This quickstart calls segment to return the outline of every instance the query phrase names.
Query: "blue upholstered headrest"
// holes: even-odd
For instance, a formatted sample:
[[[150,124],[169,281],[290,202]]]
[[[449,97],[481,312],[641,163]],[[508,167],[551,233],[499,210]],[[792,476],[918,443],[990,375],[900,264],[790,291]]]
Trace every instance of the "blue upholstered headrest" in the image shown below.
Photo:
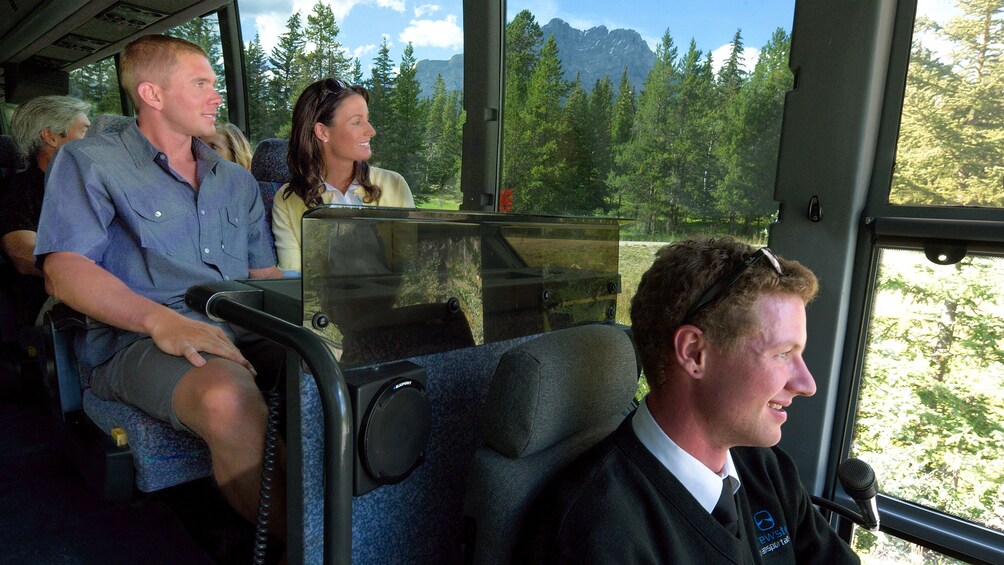
[[[289,179],[289,172],[286,159],[288,141],[284,139],[271,138],[260,141],[254,153],[250,170],[253,176],[260,182],[273,182],[283,184],[287,183]]]

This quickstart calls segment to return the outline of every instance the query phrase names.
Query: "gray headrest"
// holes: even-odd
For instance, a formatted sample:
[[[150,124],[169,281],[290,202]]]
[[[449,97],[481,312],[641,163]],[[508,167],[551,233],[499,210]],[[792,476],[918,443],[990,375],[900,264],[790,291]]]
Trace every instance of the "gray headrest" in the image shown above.
[[[127,116],[108,114],[100,114],[95,117],[88,129],[86,136],[90,136],[102,134],[118,133],[125,129],[135,118]]]
[[[486,444],[507,457],[516,458],[529,456],[578,432],[608,420],[628,406],[637,388],[637,363],[632,342],[623,330],[608,325],[589,325],[552,332],[510,350],[501,358],[490,386],[485,406],[483,435]]]

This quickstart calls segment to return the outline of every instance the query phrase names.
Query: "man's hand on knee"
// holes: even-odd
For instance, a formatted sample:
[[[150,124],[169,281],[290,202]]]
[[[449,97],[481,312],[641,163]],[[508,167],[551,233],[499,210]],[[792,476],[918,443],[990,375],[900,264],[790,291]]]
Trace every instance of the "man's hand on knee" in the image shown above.
[[[185,317],[172,311],[168,310],[151,325],[149,333],[157,347],[166,353],[178,356],[184,356],[194,367],[203,367],[207,361],[200,353],[209,353],[235,362],[245,367],[255,376],[256,372],[250,363],[219,327]]]

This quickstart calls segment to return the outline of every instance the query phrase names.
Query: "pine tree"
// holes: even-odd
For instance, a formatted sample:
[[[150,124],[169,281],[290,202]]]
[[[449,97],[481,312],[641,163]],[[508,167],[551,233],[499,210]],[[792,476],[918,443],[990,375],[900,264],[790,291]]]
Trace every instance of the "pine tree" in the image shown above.
[[[670,140],[675,183],[673,197],[690,217],[706,216],[713,208],[713,191],[714,181],[708,174],[716,169],[712,154],[716,125],[712,117],[715,109],[716,95],[710,57],[702,61],[702,52],[696,48],[696,43],[692,38],[687,52],[680,61],[678,69],[679,87],[677,94],[670,101],[670,127],[675,134]]]
[[[612,187],[622,199],[622,215],[633,216],[639,220],[635,228],[642,234],[672,234],[683,217],[683,211],[674,190],[678,185],[677,173],[670,145],[676,134],[671,128],[670,101],[677,95],[680,80],[677,71],[677,50],[668,29],[656,49],[656,60],[646,79],[644,90],[639,96],[633,129],[633,137],[619,148],[615,158],[619,171],[611,180]]]
[[[610,195],[609,199],[613,207],[621,213],[624,208],[626,195],[623,189],[626,184],[629,164],[618,160],[618,155],[624,154],[626,144],[631,140],[636,110],[636,95],[635,90],[629,79],[625,65],[620,79],[611,117],[610,132],[611,146],[608,170],[603,179]]]
[[[447,93],[441,74],[437,76],[433,89],[433,95],[429,102],[425,132],[424,150],[425,162],[423,184],[428,187],[427,193],[431,197],[459,198],[459,181],[461,148],[460,137],[457,133],[457,122],[459,118],[459,109],[457,92]]]
[[[577,76],[563,110],[565,120],[569,125],[570,156],[568,160],[570,168],[568,184],[562,188],[565,196],[561,212],[566,214],[589,215],[596,209],[602,207],[603,193],[596,190],[597,178],[594,149],[593,126],[589,97],[583,89]]]
[[[70,95],[90,103],[92,106],[91,110],[93,114],[122,114],[122,108],[118,78],[113,57],[110,57],[70,72]]]
[[[352,69],[352,62],[346,55],[343,47],[337,38],[340,30],[330,6],[319,0],[307,17],[307,23],[304,29],[303,36],[307,48],[296,55],[295,60],[296,74],[292,83],[291,106],[306,87],[318,80],[333,77],[347,77]]]
[[[348,78],[351,84],[359,85],[363,83],[364,78],[360,60],[358,59],[354,59],[351,71],[350,72]]]
[[[273,110],[273,102],[268,93],[268,76],[269,68],[267,58],[261,44],[260,36],[257,32],[254,39],[245,49],[245,73],[248,91],[248,127],[251,141],[253,145],[263,139],[274,136],[275,132],[267,128],[269,117]]]
[[[301,25],[301,17],[299,12],[295,12],[288,18],[286,31],[280,35],[277,45],[273,47],[269,61],[272,70],[268,83],[268,91],[272,106],[272,111],[263,125],[263,130],[274,132],[273,136],[288,137],[291,126],[293,91],[292,86],[298,74],[296,59],[304,47],[305,42]]]
[[[986,206],[1004,207],[1004,192],[1001,188],[1001,180],[1004,176],[1004,99],[1000,96],[999,87],[1004,68],[1000,39],[1004,34],[1004,3],[1000,0],[967,0],[958,3],[963,14],[940,27],[923,20],[918,22],[919,31],[925,27],[953,45],[949,61],[941,61],[920,43],[914,45],[907,80],[890,201],[896,204]]]
[[[394,120],[391,98],[391,93],[393,89],[393,64],[389,54],[390,48],[385,37],[374,60],[370,78],[366,85],[369,92],[369,100],[368,104],[371,124],[376,130],[378,136],[374,144],[373,153],[373,163],[385,162],[385,158],[389,158],[388,152],[390,146],[384,143],[385,140],[389,141],[394,132],[392,127]]]
[[[626,65],[622,73],[614,106],[613,114],[611,120],[611,138],[614,145],[625,144],[631,137],[636,109],[636,95],[635,90],[628,77]]]
[[[609,75],[597,81],[590,95],[589,105],[590,129],[590,141],[593,158],[594,176],[591,190],[601,195],[600,203],[606,202],[609,191],[605,182],[613,166],[612,138],[613,122],[613,87]]]
[[[539,46],[542,36],[542,31],[529,10],[523,10],[517,14],[513,20],[506,25],[505,90],[504,107],[501,189],[524,190],[527,182],[530,169],[534,164],[524,150],[530,146],[527,111],[525,106],[526,94],[532,73],[539,58]]]
[[[393,121],[387,128],[389,135],[385,134],[383,143],[390,149],[383,156],[382,163],[403,175],[410,185],[415,185],[422,175],[422,144],[426,119],[419,98],[421,87],[416,78],[417,64],[412,44],[409,42],[404,49],[398,73],[393,82],[393,90],[390,96]],[[417,201],[427,201],[428,186],[419,185],[414,187],[413,193]]]
[[[743,43],[741,33],[741,29],[737,29],[732,40],[729,59],[725,63],[719,71],[718,82],[721,89],[725,92],[727,97],[736,94],[744,82],[746,75],[743,62]]]
[[[523,110],[526,117],[526,137],[528,142],[518,149],[525,155],[528,168],[524,183],[513,186],[513,211],[530,212],[564,213],[570,204],[574,188],[571,183],[572,172],[569,160],[571,153],[571,129],[560,105],[569,92],[570,85],[564,80],[556,42],[553,35],[548,37],[540,51],[540,57],[534,66],[527,89]]]

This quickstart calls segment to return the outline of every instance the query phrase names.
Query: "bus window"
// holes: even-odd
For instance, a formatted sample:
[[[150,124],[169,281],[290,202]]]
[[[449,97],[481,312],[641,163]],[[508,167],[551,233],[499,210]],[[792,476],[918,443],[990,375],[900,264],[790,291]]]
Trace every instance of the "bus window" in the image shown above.
[[[382,2],[377,5],[351,4],[344,6],[318,1],[308,11],[280,14],[264,3],[241,5],[248,93],[250,134],[253,142],[270,137],[288,137],[293,105],[304,88],[318,79],[335,76],[368,89],[370,120],[378,134],[373,141],[371,164],[398,172],[406,178],[419,208],[459,209],[460,201],[461,134],[465,117],[462,108],[463,70],[463,13],[461,0],[406,6],[404,2]]]
[[[588,15],[574,2],[551,3],[545,8],[520,9],[523,3],[509,2],[505,32],[503,132],[499,211],[635,218],[622,232],[620,259],[622,290],[618,300],[618,322],[629,324],[629,305],[642,273],[651,265],[655,251],[665,242],[692,234],[729,234],[763,246],[769,225],[778,218],[778,206],[773,197],[784,95],[793,85],[788,59],[794,2],[771,3],[769,8],[730,4],[728,9],[696,3],[665,10],[634,3],[633,12],[623,4],[609,5],[606,14],[598,4]]]
[[[954,559],[938,552],[896,537],[880,532],[870,532],[860,528],[856,528],[852,546],[865,565],[889,565],[906,563],[921,565],[963,565],[965,561]]]
[[[889,195],[889,203],[899,205],[1004,207],[1004,145],[1000,141],[1004,130],[1004,100],[1000,95],[999,77],[1003,64],[1000,55],[1004,32],[999,3],[958,2],[953,0],[920,0],[918,5],[896,154],[895,172]]]
[[[518,11],[510,4],[505,34],[505,92],[501,182],[502,202],[513,211],[553,214],[604,215],[638,219],[625,234],[631,239],[669,241],[691,233],[728,233],[760,243],[766,240],[766,227],[777,218],[778,208],[773,196],[784,93],[793,86],[788,57],[794,2],[771,3],[771,7],[732,5],[728,9],[697,3],[663,10],[636,3],[634,14],[618,3],[606,13],[584,14],[570,1],[552,7]],[[630,22],[633,29],[608,29],[615,22]]]
[[[1004,331],[1004,259],[971,253],[956,264],[935,264],[920,251],[881,248],[875,293],[873,297],[851,454],[882,470],[881,491],[889,496],[931,508],[1004,533],[1004,508],[1000,492],[1004,481]],[[859,551],[872,552],[873,535],[859,536]],[[874,551],[886,552],[904,541]]]
[[[69,73],[70,95],[90,103],[93,115],[108,114],[122,115],[123,111],[118,78],[115,62],[113,56],[91,64],[86,65]]]

